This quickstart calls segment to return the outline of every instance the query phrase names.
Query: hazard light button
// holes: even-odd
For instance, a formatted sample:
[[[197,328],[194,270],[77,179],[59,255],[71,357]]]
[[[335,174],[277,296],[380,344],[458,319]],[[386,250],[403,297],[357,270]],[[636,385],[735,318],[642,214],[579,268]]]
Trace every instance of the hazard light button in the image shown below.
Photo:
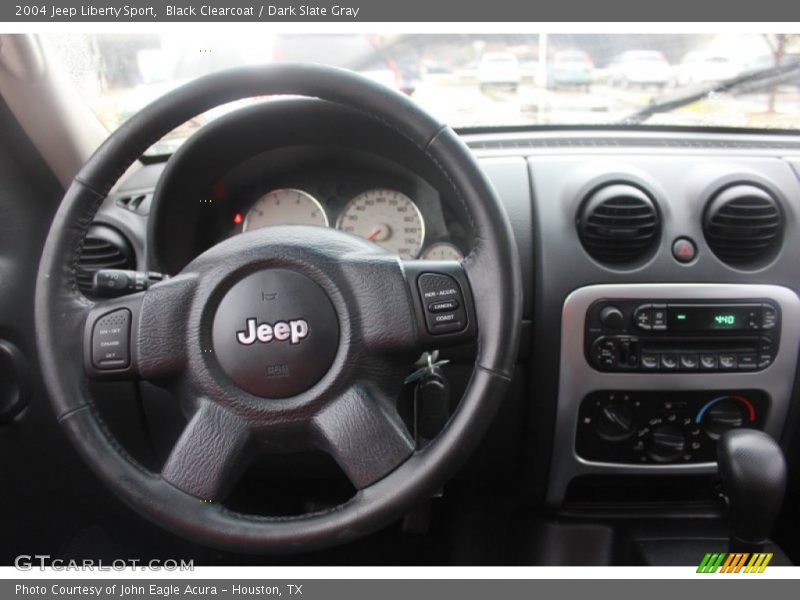
[[[677,261],[684,263],[689,263],[696,257],[697,251],[695,244],[690,238],[682,237],[677,239],[673,242],[672,249],[672,254]]]

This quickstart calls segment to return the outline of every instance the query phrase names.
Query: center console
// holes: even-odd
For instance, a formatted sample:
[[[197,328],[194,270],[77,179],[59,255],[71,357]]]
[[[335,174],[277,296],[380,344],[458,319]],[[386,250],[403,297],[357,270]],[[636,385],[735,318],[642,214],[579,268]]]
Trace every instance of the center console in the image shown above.
[[[559,384],[554,451],[547,500],[551,507],[561,507],[570,482],[581,475],[712,474],[716,472],[717,441],[726,430],[745,427],[758,429],[778,438],[788,410],[800,343],[800,301],[794,292],[781,286],[760,285],[661,284],[591,285],[569,294],[563,307]]]

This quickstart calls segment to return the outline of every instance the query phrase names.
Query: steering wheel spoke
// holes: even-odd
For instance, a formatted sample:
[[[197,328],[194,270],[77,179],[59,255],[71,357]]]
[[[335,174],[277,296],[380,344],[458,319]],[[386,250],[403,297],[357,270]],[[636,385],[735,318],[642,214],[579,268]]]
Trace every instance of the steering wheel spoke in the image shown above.
[[[331,455],[356,488],[361,489],[381,479],[396,468],[414,452],[414,442],[392,403],[381,399],[361,385],[353,385],[341,397],[315,416],[312,426],[318,437],[318,444]]]
[[[197,409],[173,448],[162,469],[161,477],[173,486],[202,500],[215,501],[223,498],[244,465],[244,452],[250,438],[247,421],[212,402],[205,401]]]
[[[162,282],[144,292],[99,302],[88,311],[84,326],[84,370],[88,377],[98,380],[145,379],[157,382],[168,378],[181,372],[186,362],[185,325],[185,315],[187,303],[191,298],[195,282],[194,277],[184,276]]]

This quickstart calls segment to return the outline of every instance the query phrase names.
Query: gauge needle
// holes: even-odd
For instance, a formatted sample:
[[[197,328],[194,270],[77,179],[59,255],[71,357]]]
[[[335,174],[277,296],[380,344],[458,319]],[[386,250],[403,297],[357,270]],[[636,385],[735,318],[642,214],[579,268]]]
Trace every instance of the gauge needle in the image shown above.
[[[367,238],[368,241],[374,241],[380,234],[382,230],[381,226],[377,226],[373,231]]]

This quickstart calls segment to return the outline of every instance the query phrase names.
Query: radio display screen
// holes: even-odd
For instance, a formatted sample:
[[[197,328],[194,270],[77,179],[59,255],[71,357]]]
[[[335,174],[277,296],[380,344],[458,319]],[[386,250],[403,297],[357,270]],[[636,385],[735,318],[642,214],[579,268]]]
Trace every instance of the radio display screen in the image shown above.
[[[757,305],[668,305],[667,310],[667,324],[670,331],[748,330],[753,329],[753,323],[760,323],[761,317],[761,307]]]

